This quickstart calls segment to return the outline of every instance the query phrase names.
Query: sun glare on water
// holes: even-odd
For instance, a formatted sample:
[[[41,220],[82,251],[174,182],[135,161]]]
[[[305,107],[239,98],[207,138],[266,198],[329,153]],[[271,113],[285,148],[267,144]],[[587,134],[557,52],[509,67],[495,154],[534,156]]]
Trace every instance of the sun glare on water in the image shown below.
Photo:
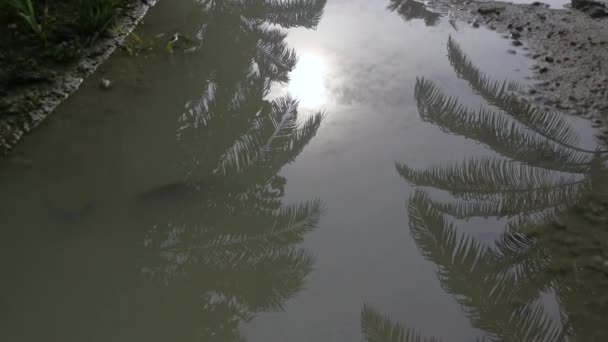
[[[314,109],[326,103],[327,99],[327,93],[325,85],[325,78],[327,66],[322,57],[316,54],[306,53],[301,55],[295,68],[290,75],[290,82],[288,88],[289,93],[299,100],[300,106],[309,109]]]

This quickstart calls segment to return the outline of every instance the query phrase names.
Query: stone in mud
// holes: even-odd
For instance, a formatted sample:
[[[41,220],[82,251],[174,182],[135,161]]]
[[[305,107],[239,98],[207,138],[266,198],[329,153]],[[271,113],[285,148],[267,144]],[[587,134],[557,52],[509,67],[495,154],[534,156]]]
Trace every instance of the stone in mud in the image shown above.
[[[545,61],[549,63],[552,63],[556,60],[552,57],[548,56],[546,58],[545,56]]]
[[[608,15],[608,11],[605,9],[596,7],[596,8],[593,9],[589,11],[589,16],[592,18],[598,18],[607,17]]]
[[[585,10],[596,7],[603,8],[607,7],[606,6],[605,4],[592,0],[572,0],[571,3],[572,8],[580,10]]]
[[[514,39],[519,39],[521,37],[521,33],[517,31],[513,30],[509,32],[511,38]]]
[[[549,69],[547,67],[543,67],[539,69],[539,73],[542,73],[540,74],[548,72]]]
[[[480,26],[479,22],[475,21],[474,20],[471,24],[472,27],[475,28],[479,28]]]
[[[512,49],[510,49],[506,51],[508,52],[506,53],[512,54],[516,54],[516,51]]]
[[[518,40],[514,40],[510,43],[514,46],[521,46],[524,44],[520,41]]]
[[[100,88],[106,90],[110,89],[112,85],[111,81],[107,79],[103,78],[102,78],[100,82]]]
[[[477,12],[482,15],[492,15],[490,14],[500,15],[501,11],[505,10],[504,9],[504,7],[481,7],[479,8],[478,8]]]

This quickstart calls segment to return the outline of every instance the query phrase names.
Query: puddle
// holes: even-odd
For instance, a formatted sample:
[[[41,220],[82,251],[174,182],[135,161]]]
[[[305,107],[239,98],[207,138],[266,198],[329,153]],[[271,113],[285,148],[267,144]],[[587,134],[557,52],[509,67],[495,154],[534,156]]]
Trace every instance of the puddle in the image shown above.
[[[508,42],[493,32],[437,17],[420,6],[389,1],[345,0],[311,0],[285,5],[273,1],[262,7],[237,2],[159,2],[138,32],[144,44],[132,47],[138,56],[116,55],[49,119],[19,146],[13,159],[0,164],[3,226],[7,227],[1,250],[5,275],[0,298],[3,334],[11,341],[49,340],[54,341],[375,341],[372,337],[415,331],[451,342],[485,337],[513,341],[551,341],[563,331],[570,339],[594,330],[568,328],[564,289],[544,270],[549,259],[526,230],[504,235],[505,226],[532,217],[537,219],[585,194],[590,175],[603,172],[601,165],[591,164],[595,144],[587,121],[565,117],[548,126],[519,115],[519,124],[529,128],[511,131],[489,117],[515,118],[514,104],[488,90],[481,71],[491,79],[524,82],[531,62],[518,55],[507,54]],[[184,38],[167,53],[166,39],[178,31]],[[111,91],[101,91],[97,85],[102,76],[114,82]],[[472,112],[458,112],[450,97]]]

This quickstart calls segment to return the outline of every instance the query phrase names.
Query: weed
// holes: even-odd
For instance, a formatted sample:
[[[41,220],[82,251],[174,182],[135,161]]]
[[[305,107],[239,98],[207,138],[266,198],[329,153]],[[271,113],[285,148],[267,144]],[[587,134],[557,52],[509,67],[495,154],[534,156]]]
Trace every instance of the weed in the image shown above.
[[[81,51],[81,47],[76,39],[69,41],[65,41],[53,46],[48,48],[45,54],[47,56],[53,61],[59,63],[66,63],[73,60],[80,55]]]
[[[25,20],[25,21],[33,32],[42,39],[45,40],[45,34],[43,30],[42,26],[39,22],[36,15],[32,0],[7,0],[9,5],[15,9],[20,17]]]
[[[118,11],[118,7],[121,1],[119,0],[73,0],[76,13],[76,24],[78,31],[87,36],[98,34],[106,29],[110,25]]]
[[[136,55],[145,48],[145,43],[141,37],[133,31],[127,38],[124,43],[123,47],[127,52],[128,54],[132,56]]]

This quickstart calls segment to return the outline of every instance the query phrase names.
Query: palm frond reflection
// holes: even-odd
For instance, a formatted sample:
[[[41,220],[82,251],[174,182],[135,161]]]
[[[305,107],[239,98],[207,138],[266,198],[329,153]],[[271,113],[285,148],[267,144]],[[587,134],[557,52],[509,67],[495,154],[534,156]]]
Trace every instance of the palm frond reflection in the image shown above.
[[[437,275],[444,290],[454,296],[473,325],[484,332],[486,337],[495,341],[552,341],[571,340],[578,332],[566,307],[561,307],[561,321],[553,319],[539,298],[544,295],[557,292],[557,302],[564,302],[563,282],[548,271],[553,265],[552,255],[538,239],[541,228],[557,220],[576,203],[598,193],[597,180],[606,175],[604,150],[582,148],[577,133],[563,116],[542,111],[521,100],[516,94],[522,87],[515,83],[494,81],[478,69],[450,36],[447,45],[449,61],[457,75],[493,108],[472,110],[461,104],[458,98],[446,96],[430,79],[418,78],[414,89],[420,118],[438,127],[444,132],[474,140],[492,150],[497,157],[474,157],[461,162],[422,169],[413,168],[403,163],[395,164],[399,175],[417,188],[409,200],[408,211],[411,234],[422,255],[437,267]],[[458,227],[463,221],[474,218],[493,218],[505,224],[504,229],[492,243],[479,241],[474,235],[465,233]],[[423,341],[423,337],[409,332],[400,341]],[[452,199],[438,199],[424,188],[449,194]],[[395,323],[381,325],[386,333],[394,331]]]
[[[171,331],[181,331],[185,340],[224,341],[243,340],[238,332],[238,325],[251,319],[259,312],[281,310],[284,302],[300,291],[313,265],[313,257],[300,246],[306,234],[318,228],[324,205],[318,199],[284,204],[286,179],[279,174],[281,169],[294,161],[312,139],[321,125],[323,114],[319,112],[302,117],[297,99],[290,97],[268,98],[272,83],[286,82],[297,61],[296,52],[287,45],[283,28],[299,26],[311,28],[318,26],[326,0],[288,0],[232,1],[206,0],[200,4],[205,19],[200,36],[200,48],[193,55],[200,55],[202,67],[200,74],[202,94],[177,118],[176,158],[179,162],[175,183],[164,185],[146,192],[139,198],[151,200],[179,195],[180,201],[164,201],[150,217],[144,241],[145,255],[139,262],[155,298],[185,298],[177,305],[165,304],[159,315],[167,317],[163,323],[170,322],[171,310],[190,310],[188,325]]]

